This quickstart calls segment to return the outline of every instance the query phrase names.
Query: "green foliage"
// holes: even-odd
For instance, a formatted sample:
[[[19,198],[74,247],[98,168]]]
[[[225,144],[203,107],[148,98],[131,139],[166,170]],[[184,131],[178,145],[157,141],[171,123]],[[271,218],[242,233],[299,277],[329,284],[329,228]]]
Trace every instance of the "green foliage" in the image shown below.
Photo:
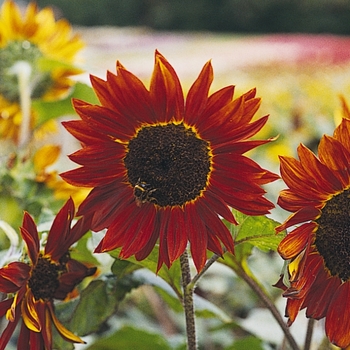
[[[240,350],[244,349],[255,350],[261,350],[265,349],[261,340],[253,336],[249,336],[242,339],[240,339],[236,341],[230,346],[225,348],[224,350]]]
[[[58,305],[57,310],[60,318],[71,331],[83,336],[99,331],[102,326],[116,311],[119,304],[132,289],[136,288],[140,285],[140,281],[132,278],[132,276],[128,276],[121,279],[110,277],[103,280],[93,280],[82,292],[78,300]]]
[[[122,350],[126,349],[149,350],[171,350],[171,348],[168,344],[165,338],[158,334],[148,332],[142,329],[132,328],[134,327],[125,326],[118,330],[108,337],[97,341],[92,345],[87,348],[87,350]]]
[[[157,273],[157,275],[166,281],[170,285],[177,295],[182,295],[181,286],[181,279],[180,264],[178,260],[173,263],[170,269],[163,265],[161,269]],[[152,251],[148,257],[141,261],[139,261],[133,256],[128,259],[128,261],[141,267],[147,268],[149,270],[153,272],[157,272],[158,256],[158,247],[152,250]],[[108,253],[114,258],[118,259],[119,255],[121,249],[119,248],[115,250]],[[115,269],[114,272],[118,272]]]

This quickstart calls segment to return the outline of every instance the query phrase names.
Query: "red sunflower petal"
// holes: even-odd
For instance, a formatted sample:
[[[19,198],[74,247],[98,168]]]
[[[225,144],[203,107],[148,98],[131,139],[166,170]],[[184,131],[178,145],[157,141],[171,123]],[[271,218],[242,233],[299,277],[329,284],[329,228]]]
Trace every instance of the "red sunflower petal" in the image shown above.
[[[287,325],[289,326],[293,325],[292,324],[295,320],[302,305],[303,300],[301,299],[288,299],[287,302],[285,316],[289,318],[288,319]]]
[[[342,281],[338,278],[330,277],[326,271],[319,273],[315,281],[307,295],[304,301],[304,305],[307,306],[306,315],[307,317],[311,317],[315,319],[320,319],[326,316],[328,309],[330,303],[334,294],[340,285]]]
[[[126,140],[133,136],[135,132],[135,125],[128,118],[125,122],[125,119],[119,110],[112,110],[107,108],[103,106],[84,104],[79,100],[73,100],[75,109],[87,126],[93,130],[98,131],[98,135],[101,140],[109,141],[114,140]]]
[[[145,246],[151,237],[155,223],[156,215],[156,210],[154,206],[149,203],[145,203],[141,211],[140,209],[132,220],[127,219],[124,221],[128,221],[125,226],[125,236],[128,236],[128,241],[124,246],[120,253],[120,258],[127,258],[134,254]]]
[[[71,120],[73,121],[68,121],[62,122],[62,125],[78,140],[83,144],[97,143],[101,142],[101,139],[105,140],[106,139],[104,135],[98,133],[98,131],[88,127],[86,123],[80,120]]]
[[[25,285],[25,284],[30,277],[31,266],[22,262],[12,262],[0,269],[0,291],[4,293],[14,293],[18,291],[21,287]]]
[[[52,302],[44,302],[40,300],[37,303],[36,308],[42,327],[40,333],[30,332],[36,334],[40,334],[40,336],[35,339],[31,338],[31,342],[36,342],[36,347],[37,345],[38,347],[41,342],[45,347],[45,349],[52,349],[52,326],[51,322],[50,315],[48,312],[47,305],[51,303]]]
[[[69,247],[66,246],[65,242],[67,238],[70,234],[71,227],[71,223],[74,217],[75,213],[75,209],[73,200],[70,197],[60,210],[56,216],[52,224],[45,247],[45,254],[50,256],[52,260],[57,261],[65,254]]]
[[[87,276],[92,276],[96,272],[96,268],[90,268],[86,266],[78,261],[70,258],[66,264],[67,272],[63,273],[59,278],[59,287],[55,290],[54,298],[57,299],[64,300],[67,296],[68,293],[72,292],[77,285]]]
[[[118,174],[112,171],[101,172],[99,168],[93,168],[84,166],[79,168],[62,173],[60,175],[66,182],[74,186],[88,187],[92,187],[101,186],[107,183],[111,183],[117,179],[121,177],[119,171],[124,170],[119,164],[117,167]],[[116,170],[116,168],[113,169]]]
[[[317,226],[315,223],[311,222],[312,223],[306,223],[298,227],[284,237],[280,243],[278,247],[278,251],[282,258],[286,260],[294,257],[301,253],[301,252],[310,242],[311,236]]]
[[[54,311],[54,307],[52,303],[48,303],[47,306],[48,311],[52,321],[61,337],[67,341],[75,343],[80,343],[84,344],[85,342],[79,337],[64,327],[61,323],[57,318]]]
[[[336,170],[335,175],[337,175],[342,183],[344,187],[348,186],[350,182],[350,175],[348,167],[350,160],[350,154],[341,143],[337,140],[331,137],[324,135],[321,140],[319,146],[319,156],[322,162],[327,165],[331,169]]]
[[[26,349],[28,348],[28,344],[31,344],[30,339],[30,334],[34,332],[32,332],[22,323],[20,330],[19,337],[18,335],[17,348],[20,349]],[[36,333],[34,334],[40,335],[40,333]],[[39,344],[35,344],[36,347]],[[38,349],[40,349],[40,347],[35,348]],[[41,347],[42,349],[42,346]]]
[[[180,82],[174,69],[162,55],[156,50],[154,71],[152,77],[150,87],[150,93],[154,108],[156,112],[158,122],[168,122],[173,119],[177,121],[183,120],[184,112],[184,98]]]
[[[175,207],[171,209],[167,208],[161,211],[160,216],[160,222],[167,222],[167,228],[162,226],[160,227],[159,252],[159,261],[166,264],[169,267],[175,260],[179,258],[186,248],[187,244],[186,227],[185,216],[183,210],[179,207]]]
[[[39,238],[36,225],[31,216],[26,212],[24,214],[22,226],[20,229],[22,237],[26,244],[28,249],[28,254],[34,266],[36,264],[39,252],[40,246]]]
[[[348,281],[339,286],[339,287],[332,297],[332,301],[329,306],[325,324],[326,333],[330,341],[334,344],[342,348],[347,348],[350,344],[350,315],[348,311],[350,308],[350,282]]]
[[[279,206],[291,212],[299,211],[301,209],[305,206],[318,208],[323,206],[323,202],[319,199],[315,199],[311,197],[306,196],[302,193],[292,191],[292,190],[287,189],[281,191],[277,202]]]
[[[99,231],[111,225],[117,215],[116,212],[120,206],[131,203],[134,200],[131,189],[118,182],[116,182],[106,186],[94,188],[80,206],[77,214],[78,216],[83,215],[88,217],[92,217],[91,229],[95,231]]]
[[[334,134],[334,138],[337,139],[340,143],[344,145],[347,150],[349,150],[350,148],[350,120],[343,117],[342,121],[339,126],[335,129]],[[348,108],[345,103],[345,105],[342,106],[346,106],[345,109],[348,111],[350,110]]]
[[[320,210],[314,207],[310,207],[306,206],[307,207],[302,207],[301,209],[289,216],[285,222],[281,225],[275,228],[276,232],[281,232],[286,229],[297,224],[312,220],[314,220],[318,217],[321,212]],[[312,230],[310,230],[311,234]]]
[[[209,89],[212,83],[213,79],[213,71],[210,61],[204,65],[204,66],[199,76],[193,84],[190,89],[187,96],[186,101],[186,113],[185,120],[189,125],[193,125],[197,123],[198,118],[202,113],[207,106]]]
[[[326,193],[332,193],[343,188],[342,184],[334,174],[328,167],[321,163],[319,159],[315,155],[315,154],[302,144],[298,148],[298,155],[301,163],[308,178],[313,178],[320,188]]]
[[[294,191],[298,193],[302,193],[310,198],[322,200],[326,200],[329,196],[326,192],[326,194],[316,186],[314,181],[309,177],[302,166],[299,161],[291,157],[287,157],[279,156],[280,160],[281,174],[284,181],[289,188]]]
[[[34,332],[40,332],[42,328],[42,321],[39,317],[37,310],[37,303],[41,302],[43,301],[36,301],[30,289],[26,293],[21,304],[21,310],[23,322],[24,322],[27,328]]]
[[[8,342],[9,342],[17,325],[21,315],[20,312],[16,312],[14,320],[9,322],[8,323],[5,329],[3,329],[0,338],[0,350],[6,350]],[[7,300],[0,303],[0,309],[2,313],[2,308],[6,307],[9,303],[11,305],[13,298]]]
[[[190,243],[190,246],[192,258],[197,269],[197,271],[201,271],[204,266],[207,259],[206,251],[208,238],[207,237],[207,231],[205,226],[203,222],[200,218],[197,207],[191,203],[186,205],[184,210],[185,216],[187,236]]]
[[[135,122],[152,123],[154,120],[154,112],[151,106],[150,94],[141,81],[123,67],[117,63],[117,76],[107,71],[107,78],[110,94],[112,96],[113,104],[112,109],[118,111],[122,117],[120,119],[120,124],[130,124],[132,120],[135,126]]]
[[[211,202],[207,202],[203,200],[198,203],[198,209],[200,216],[203,220],[205,224],[208,231],[208,236],[215,236],[220,239],[220,240],[224,245],[229,252],[233,254],[234,252],[234,243],[233,238],[230,232],[222,221],[217,215],[217,214],[212,211],[212,207]]]
[[[233,98],[234,90],[234,86],[228,86],[226,87],[221,89],[209,96],[208,98],[206,107],[202,114],[201,119],[208,119],[208,117],[212,115],[223,108],[223,107],[231,102]],[[196,124],[197,125],[198,121]]]

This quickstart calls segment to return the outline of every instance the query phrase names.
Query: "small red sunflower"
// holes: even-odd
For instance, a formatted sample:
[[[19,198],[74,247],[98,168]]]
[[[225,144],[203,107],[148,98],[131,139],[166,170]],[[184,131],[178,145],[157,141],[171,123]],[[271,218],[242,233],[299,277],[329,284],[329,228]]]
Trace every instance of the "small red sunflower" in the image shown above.
[[[325,318],[325,330],[330,341],[338,346],[344,348],[350,345],[350,212],[350,120],[344,118],[341,123],[335,130],[333,137],[325,135],[321,139],[318,150],[318,157],[303,145],[299,145],[298,152],[299,160],[289,157],[280,157],[282,177],[288,187],[280,193],[278,204],[283,208],[294,213],[276,230],[279,232],[292,226],[297,225],[281,242],[278,249],[283,259],[290,260],[288,268],[290,284],[284,287],[285,291],[283,295],[288,298],[286,310],[286,314],[289,318],[289,325],[293,323],[300,309],[306,308],[306,316],[315,319]]]
[[[149,91],[139,79],[117,62],[117,76],[107,71],[107,81],[91,76],[93,87],[102,105],[93,105],[77,100],[73,101],[75,108],[82,120],[65,122],[65,126],[82,144],[83,148],[70,156],[71,160],[83,166],[61,175],[71,185],[93,187],[91,192],[79,208],[78,215],[92,216],[92,228],[95,232],[108,227],[107,232],[95,251],[104,252],[121,247],[120,258],[127,258],[134,254],[137,260],[141,260],[148,256],[158,240],[159,244],[158,269],[164,263],[169,267],[184,251],[189,240],[193,259],[197,269],[201,270],[206,260],[206,249],[222,256],[224,244],[228,251],[233,252],[234,244],[231,234],[221,220],[221,216],[232,223],[236,223],[228,205],[250,215],[267,214],[274,205],[265,198],[261,186],[274,180],[278,177],[241,154],[272,140],[248,141],[266,124],[267,116],[252,123],[252,119],[260,104],[260,99],[256,98],[254,89],[232,101],[234,86],[228,86],[208,96],[209,89],[213,79],[213,71],[210,61],[205,65],[197,79],[191,87],[185,100],[179,79],[173,68],[161,54],[156,51],[154,70]]]
[[[21,232],[22,237],[27,247],[27,261],[12,262],[0,269],[0,291],[8,295],[6,299],[0,302],[0,318],[5,316],[9,321],[0,338],[0,350],[4,350],[22,316],[22,324],[18,339],[18,349],[42,350],[52,350],[52,323],[56,328],[59,334],[67,341],[78,343],[84,343],[80,338],[65,328],[59,321],[55,315],[53,299],[63,300],[86,276],[94,275],[96,268],[88,268],[80,262],[70,258],[69,247],[87,232],[89,224],[82,218],[71,228],[71,223],[74,216],[74,204],[70,198],[62,208],[56,217],[49,232],[44,250],[40,251],[40,243],[36,225],[29,214],[25,212]]]

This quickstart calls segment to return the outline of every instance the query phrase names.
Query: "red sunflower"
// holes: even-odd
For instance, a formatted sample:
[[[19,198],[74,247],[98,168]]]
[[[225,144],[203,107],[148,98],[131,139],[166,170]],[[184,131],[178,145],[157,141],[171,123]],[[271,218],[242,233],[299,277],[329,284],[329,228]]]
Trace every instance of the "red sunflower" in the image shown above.
[[[222,244],[232,253],[234,248],[232,236],[221,220],[221,216],[232,223],[236,223],[228,205],[250,215],[267,214],[274,205],[265,198],[261,186],[274,180],[278,177],[241,154],[271,140],[248,141],[266,124],[267,116],[252,122],[252,118],[259,107],[260,101],[252,90],[232,101],[234,86],[228,86],[208,96],[213,74],[211,63],[205,64],[198,78],[191,87],[185,100],[180,82],[173,68],[161,54],[156,51],[154,72],[148,90],[139,79],[117,62],[117,76],[107,71],[107,81],[91,76],[93,87],[102,105],[92,105],[79,100],[74,100],[74,106],[82,120],[65,122],[65,126],[82,144],[82,149],[71,155],[70,159],[83,166],[61,175],[68,182],[76,186],[94,187],[78,211],[79,215],[92,216],[92,228],[95,232],[108,227],[107,232],[95,251],[106,252],[122,246],[119,257],[127,258],[134,254],[137,260],[141,260],[148,256],[158,240],[159,244],[158,269],[164,263],[169,267],[184,251],[189,240],[194,263],[199,271],[205,265],[207,249],[218,254],[223,254]]]
[[[335,130],[333,137],[324,135],[320,141],[317,158],[306,146],[300,145],[298,149],[299,160],[288,157],[280,157],[281,165],[281,175],[288,188],[280,193],[278,204],[283,208],[293,213],[282,225],[277,228],[279,232],[292,226],[297,225],[281,242],[278,249],[283,259],[290,260],[288,268],[290,284],[285,287],[284,296],[288,298],[287,302],[286,313],[289,318],[289,325],[293,323],[300,309],[306,308],[306,316],[315,319],[325,318],[325,325],[326,333],[330,341],[338,346],[344,348],[350,345],[350,213],[350,119],[343,119],[341,123]]]
[[[26,244],[28,256],[25,261],[12,262],[0,269],[0,291],[7,294],[8,298],[0,302],[0,317],[6,316],[9,321],[0,338],[0,350],[5,348],[21,318],[22,324],[18,339],[17,349],[44,350],[52,350],[52,323],[56,327],[57,331],[67,341],[78,343],[84,343],[80,338],[65,328],[59,321],[55,315],[53,299],[63,300],[85,277],[95,273],[96,268],[89,268],[69,256],[69,247],[87,232],[89,224],[82,218],[71,228],[71,223],[74,216],[74,204],[70,198],[62,208],[56,217],[49,232],[44,250],[40,251],[40,243],[36,225],[28,213],[24,214],[23,224],[20,230],[23,239]]]

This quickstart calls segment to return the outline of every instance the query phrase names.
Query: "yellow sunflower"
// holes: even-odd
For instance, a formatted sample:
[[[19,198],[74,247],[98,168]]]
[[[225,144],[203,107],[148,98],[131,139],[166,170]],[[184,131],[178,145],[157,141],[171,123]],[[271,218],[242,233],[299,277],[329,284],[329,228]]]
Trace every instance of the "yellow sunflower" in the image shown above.
[[[68,91],[73,82],[69,77],[82,71],[72,66],[77,52],[83,47],[83,43],[77,35],[73,34],[70,24],[65,20],[56,21],[52,9],[48,8],[39,10],[34,3],[30,3],[23,14],[13,0],[5,0],[0,11],[0,137],[9,138],[16,140],[18,136],[18,126],[21,120],[19,79],[14,68],[17,62],[27,62],[29,69],[30,97],[51,100],[58,98]]]

